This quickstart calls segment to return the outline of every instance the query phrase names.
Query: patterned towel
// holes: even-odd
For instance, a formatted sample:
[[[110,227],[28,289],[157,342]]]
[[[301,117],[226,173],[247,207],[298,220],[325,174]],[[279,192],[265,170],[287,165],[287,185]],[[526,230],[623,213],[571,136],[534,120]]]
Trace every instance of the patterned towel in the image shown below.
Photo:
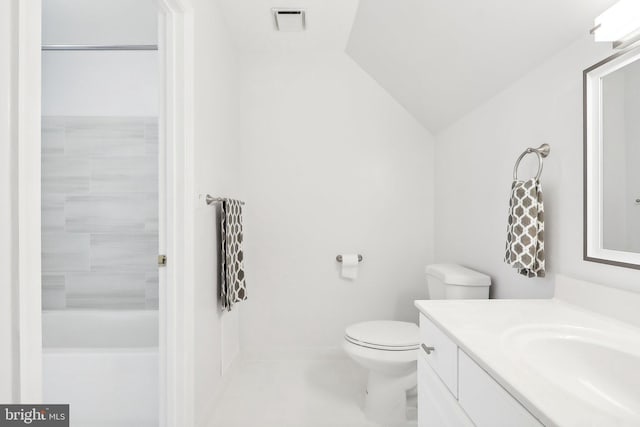
[[[517,269],[519,273],[529,277],[545,277],[544,228],[544,209],[541,184],[537,179],[533,178],[526,181],[513,181],[510,202],[505,256],[504,261]]]
[[[242,209],[240,201],[235,200],[225,199],[221,204],[221,234],[222,238],[221,245],[221,302],[222,308],[231,311],[233,304],[247,299],[245,278],[243,256],[243,245]]]

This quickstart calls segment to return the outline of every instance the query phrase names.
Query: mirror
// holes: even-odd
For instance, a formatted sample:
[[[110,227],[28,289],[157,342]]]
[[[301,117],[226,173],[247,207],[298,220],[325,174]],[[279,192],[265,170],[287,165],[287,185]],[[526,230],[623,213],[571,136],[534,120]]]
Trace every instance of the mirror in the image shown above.
[[[640,48],[615,54],[584,71],[584,260],[640,269]]]

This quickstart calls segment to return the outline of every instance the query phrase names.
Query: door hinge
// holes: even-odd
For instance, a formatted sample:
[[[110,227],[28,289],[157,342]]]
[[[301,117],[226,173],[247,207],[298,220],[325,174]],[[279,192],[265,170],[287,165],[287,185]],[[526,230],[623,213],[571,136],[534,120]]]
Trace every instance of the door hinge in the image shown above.
[[[167,256],[165,255],[158,255],[158,266],[163,267],[167,265]]]

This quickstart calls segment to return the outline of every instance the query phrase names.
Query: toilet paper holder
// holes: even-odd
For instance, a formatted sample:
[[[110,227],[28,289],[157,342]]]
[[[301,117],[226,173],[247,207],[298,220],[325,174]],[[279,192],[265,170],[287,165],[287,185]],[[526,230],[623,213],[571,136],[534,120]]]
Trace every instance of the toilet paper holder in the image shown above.
[[[342,262],[343,260],[343,259],[342,255],[337,255],[336,257],[336,261],[338,262]],[[358,262],[362,262],[363,260],[363,256],[360,254],[358,254]]]

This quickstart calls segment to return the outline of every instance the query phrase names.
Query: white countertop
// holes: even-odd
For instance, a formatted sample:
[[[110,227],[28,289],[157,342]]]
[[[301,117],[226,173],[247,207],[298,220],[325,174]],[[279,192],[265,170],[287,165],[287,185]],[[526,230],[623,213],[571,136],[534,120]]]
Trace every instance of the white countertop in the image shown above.
[[[621,344],[626,352],[628,346],[634,354],[640,354],[640,328],[557,299],[544,300],[428,300],[414,302],[417,308],[444,331],[457,345],[484,369],[537,418],[547,426],[617,426],[638,425],[640,411],[617,416],[573,394],[570,385],[551,380],[523,361],[522,355],[515,354],[509,338],[517,328],[540,327],[554,327],[581,328],[586,331],[594,331]],[[589,366],[585,369],[598,370],[598,366]]]

